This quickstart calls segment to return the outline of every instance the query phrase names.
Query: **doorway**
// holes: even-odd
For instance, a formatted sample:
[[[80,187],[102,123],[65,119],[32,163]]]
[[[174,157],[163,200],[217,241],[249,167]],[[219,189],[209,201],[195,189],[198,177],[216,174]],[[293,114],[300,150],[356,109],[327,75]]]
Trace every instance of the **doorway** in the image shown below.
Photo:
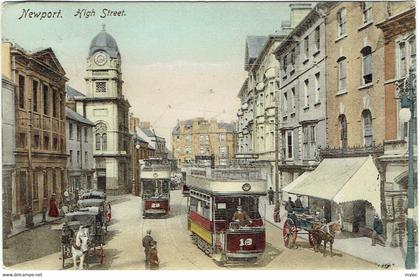
[[[106,170],[104,169],[98,169],[97,172],[97,189],[99,190],[103,190],[101,191],[106,192]]]

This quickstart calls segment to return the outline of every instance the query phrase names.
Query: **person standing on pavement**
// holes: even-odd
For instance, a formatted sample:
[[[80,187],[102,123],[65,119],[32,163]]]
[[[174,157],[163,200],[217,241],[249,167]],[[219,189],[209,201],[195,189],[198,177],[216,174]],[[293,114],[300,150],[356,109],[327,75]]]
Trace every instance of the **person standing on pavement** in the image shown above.
[[[56,195],[57,194],[53,193],[50,199],[49,206],[49,214],[48,212],[49,217],[58,217],[59,215],[59,213],[56,200]]]
[[[150,229],[145,232],[147,233],[146,236],[143,238],[142,243],[142,244],[144,248],[145,256],[145,260],[146,268],[148,267],[149,263],[149,252],[151,248],[152,244],[154,241],[153,237],[151,235],[151,231]]]
[[[382,221],[379,217],[377,213],[376,213],[374,217],[373,227],[372,234],[372,246],[375,246],[376,244],[376,240],[380,241],[380,245],[385,246],[386,244],[385,240],[383,236],[383,225]]]
[[[268,191],[269,205],[273,205],[274,203],[274,192],[271,186]]]
[[[151,243],[151,247],[149,251],[149,269],[154,270],[155,270],[159,269],[159,265],[160,261],[158,257],[157,247],[157,243],[156,241],[152,241]]]

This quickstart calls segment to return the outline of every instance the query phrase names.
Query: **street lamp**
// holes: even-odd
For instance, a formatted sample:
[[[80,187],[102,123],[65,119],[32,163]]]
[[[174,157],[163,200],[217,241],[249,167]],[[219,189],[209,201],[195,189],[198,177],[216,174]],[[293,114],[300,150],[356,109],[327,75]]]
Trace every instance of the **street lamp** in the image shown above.
[[[414,69],[410,67],[408,77],[401,83],[396,83],[398,95],[400,99],[401,109],[399,114],[402,121],[407,122],[407,120],[409,125],[408,136],[408,180],[407,195],[408,199],[407,212],[407,251],[405,263],[406,269],[415,269],[414,229],[414,156],[413,146],[414,142],[414,125],[415,123],[413,118],[415,114],[415,107],[416,99],[414,91],[415,91],[415,81]]]

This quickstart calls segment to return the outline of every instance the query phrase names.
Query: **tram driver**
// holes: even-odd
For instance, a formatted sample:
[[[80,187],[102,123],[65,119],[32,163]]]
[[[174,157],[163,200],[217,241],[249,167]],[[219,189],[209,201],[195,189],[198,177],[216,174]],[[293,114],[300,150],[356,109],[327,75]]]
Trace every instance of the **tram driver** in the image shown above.
[[[232,220],[239,223],[239,226],[243,227],[249,225],[251,222],[250,218],[248,215],[245,211],[242,211],[242,207],[238,205],[237,210],[234,214]]]

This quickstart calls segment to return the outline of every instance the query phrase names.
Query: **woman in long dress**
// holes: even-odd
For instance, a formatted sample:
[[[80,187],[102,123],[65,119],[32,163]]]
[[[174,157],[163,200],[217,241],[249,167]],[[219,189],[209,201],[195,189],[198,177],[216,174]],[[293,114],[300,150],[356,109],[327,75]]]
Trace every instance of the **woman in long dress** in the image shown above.
[[[49,206],[49,214],[48,212],[49,217],[58,217],[59,213],[56,201],[56,195],[57,194],[53,193],[50,199]]]

